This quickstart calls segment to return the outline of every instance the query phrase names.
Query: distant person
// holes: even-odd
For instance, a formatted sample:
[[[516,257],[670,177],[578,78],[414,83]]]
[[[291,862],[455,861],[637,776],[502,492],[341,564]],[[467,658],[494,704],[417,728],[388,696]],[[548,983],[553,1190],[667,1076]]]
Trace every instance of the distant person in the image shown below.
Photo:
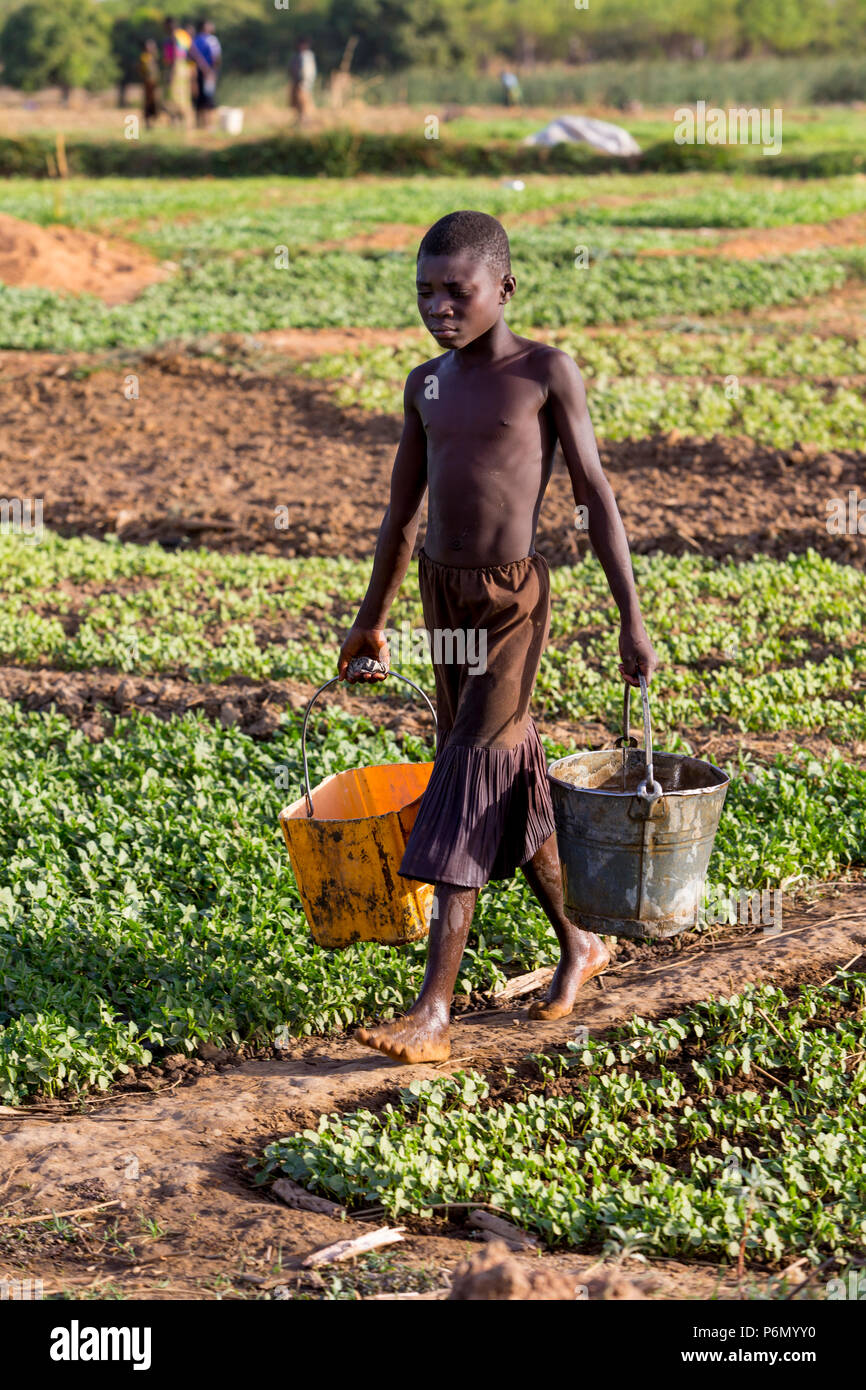
[[[188,130],[192,123],[192,98],[190,72],[192,37],[186,29],[178,25],[172,17],[167,17],[164,22],[165,37],[163,44],[163,66],[167,81],[168,95],[166,106],[173,124],[182,123]]]
[[[158,45],[155,39],[151,38],[145,42],[139,61],[139,65],[143,88],[143,112],[145,127],[149,130],[160,113],[162,103],[161,94],[161,76]]]
[[[510,71],[504,71],[501,75],[501,80],[503,92],[503,102],[508,106],[515,106],[519,104],[522,98],[522,94],[518,78],[516,74]]]
[[[221,44],[215,34],[213,20],[203,20],[192,43],[191,53],[196,65],[196,80],[195,103],[197,125],[203,128],[209,126],[216,103],[216,88],[222,60]]]
[[[297,113],[299,125],[305,122],[313,108],[313,90],[317,72],[316,60],[308,40],[302,37],[299,42],[290,64],[291,92],[290,99],[291,105]]]

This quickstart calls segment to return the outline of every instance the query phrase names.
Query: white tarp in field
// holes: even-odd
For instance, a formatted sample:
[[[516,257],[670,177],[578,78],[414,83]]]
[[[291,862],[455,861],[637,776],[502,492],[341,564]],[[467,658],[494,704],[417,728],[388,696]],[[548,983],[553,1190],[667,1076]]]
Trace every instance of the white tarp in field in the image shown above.
[[[523,144],[548,146],[563,142],[582,142],[606,153],[621,156],[630,156],[640,154],[640,148],[631,135],[623,128],[607,122],[584,116],[566,115],[555,119],[540,131],[525,138]]]

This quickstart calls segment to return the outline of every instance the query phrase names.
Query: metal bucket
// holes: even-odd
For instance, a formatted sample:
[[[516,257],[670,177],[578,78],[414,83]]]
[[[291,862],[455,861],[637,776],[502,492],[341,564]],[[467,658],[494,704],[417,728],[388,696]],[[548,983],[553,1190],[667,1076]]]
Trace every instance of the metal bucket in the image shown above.
[[[279,818],[310,930],[317,944],[333,951],[362,940],[397,946],[421,939],[428,933],[435,886],[399,876],[399,865],[433,768],[433,762],[388,764],[364,767],[333,774],[311,789],[306,746],[307,725],[316,698],[339,679],[333,677],[314,693],[306,710],[301,737],[305,795],[283,810]],[[436,724],[435,709],[427,696],[412,680],[391,669],[389,674],[421,693]]]
[[[626,684],[623,715],[624,733],[612,750],[574,754],[550,764],[548,771],[555,817],[566,915],[578,926],[599,933],[646,939],[666,939],[698,923],[705,877],[729,781],[724,771],[701,759],[668,753],[653,755],[649,705],[645,678],[640,677],[646,751],[638,753],[635,739],[629,736],[630,685]]]

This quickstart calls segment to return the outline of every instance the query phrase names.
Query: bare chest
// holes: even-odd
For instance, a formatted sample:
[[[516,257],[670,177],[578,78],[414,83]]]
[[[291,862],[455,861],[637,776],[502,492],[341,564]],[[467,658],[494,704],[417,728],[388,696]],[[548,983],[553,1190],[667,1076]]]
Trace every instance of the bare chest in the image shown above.
[[[546,397],[538,382],[524,378],[486,376],[479,374],[444,374],[427,378],[418,403],[418,408],[428,440],[435,448],[459,439],[464,446],[472,440],[480,444],[498,443],[507,447],[510,441],[519,441],[524,448],[529,437],[540,440],[544,425],[543,412]]]

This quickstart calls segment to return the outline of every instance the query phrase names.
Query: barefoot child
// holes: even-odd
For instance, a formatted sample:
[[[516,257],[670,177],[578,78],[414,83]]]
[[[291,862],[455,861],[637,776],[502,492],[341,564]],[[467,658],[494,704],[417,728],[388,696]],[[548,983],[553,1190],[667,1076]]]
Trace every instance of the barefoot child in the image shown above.
[[[621,615],[620,672],[635,686],[639,670],[649,679],[657,661],[641,618],[623,524],[601,466],[579,371],[568,354],[512,333],[502,315],[516,288],[506,231],[493,217],[463,210],[442,218],[426,233],[417,256],[418,311],[444,353],[411,370],[404,390],[404,426],[392,473],[389,505],[380,529],[369,588],[339,654],[341,679],[382,680],[386,674],[348,671],[353,658],[374,658],[388,668],[387,616],[411,560],[424,496],[429,489],[427,535],[419,556],[419,578],[425,623],[433,641],[438,733],[436,761],[398,872],[407,877],[435,884],[426,973],[420,995],[404,1019],[356,1030],[355,1039],[407,1064],[448,1058],[452,993],[480,888],[490,879],[509,878],[520,866],[557,936],[562,954],[545,1001],[532,1005],[530,1018],[554,1019],[571,1013],[579,987],[607,966],[609,954],[599,937],[576,928],[565,916],[546,761],[528,706],[551,621],[548,563],[533,547],[538,515],[559,440],[577,501],[587,509],[589,535]],[[459,665],[447,658],[468,648],[471,631],[473,652],[484,649],[486,661]],[[450,634],[439,646],[446,658],[436,661],[436,632]],[[455,630],[467,635],[464,645],[449,639]]]

